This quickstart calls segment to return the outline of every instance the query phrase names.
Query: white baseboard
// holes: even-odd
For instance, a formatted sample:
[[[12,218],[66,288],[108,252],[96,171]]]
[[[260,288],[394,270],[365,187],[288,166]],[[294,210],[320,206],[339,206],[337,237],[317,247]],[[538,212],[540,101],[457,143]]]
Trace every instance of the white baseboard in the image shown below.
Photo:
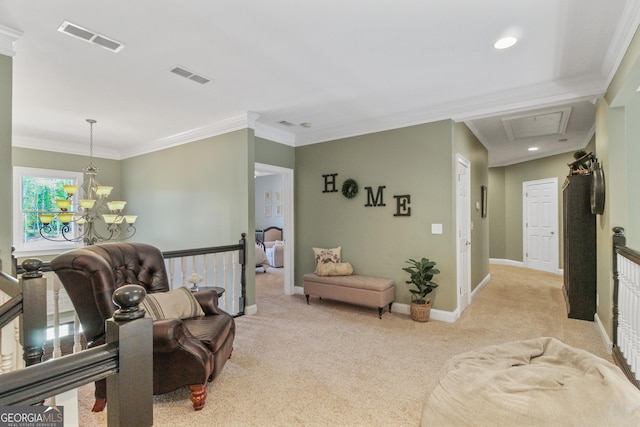
[[[245,315],[255,315],[258,311],[257,306],[255,303],[254,305],[246,306],[244,312]]]
[[[457,320],[458,316],[457,312],[450,312],[436,309],[432,308],[430,312],[430,319],[439,321],[443,321],[449,323],[453,323]],[[392,305],[392,312],[395,313],[410,315],[410,304],[396,303],[395,301]]]
[[[430,318],[434,320],[447,322],[448,323],[454,323],[460,315],[456,312],[450,312],[436,309],[432,308],[430,312]],[[394,302],[392,305],[392,312],[395,313],[410,315],[410,305],[401,303]],[[294,293],[304,295],[304,288],[301,286],[294,286]]]
[[[525,264],[521,261],[517,261],[506,259],[500,259],[490,258],[489,260],[491,264],[497,264],[515,266],[519,267],[523,267],[524,265]]]
[[[482,288],[488,284],[490,280],[490,274],[487,274],[487,275],[471,293],[471,300],[473,301],[479,291],[483,289]]]
[[[520,261],[516,261],[507,259],[500,259],[490,258],[489,260],[491,265],[492,264],[506,265],[520,267],[525,267],[524,262]],[[564,270],[560,268],[559,268],[556,274],[562,275],[564,274]]]
[[[600,333],[600,335],[606,348],[608,353],[611,354],[612,352],[612,346],[613,344],[608,335],[597,313],[594,316],[594,322],[595,320],[597,326]]]

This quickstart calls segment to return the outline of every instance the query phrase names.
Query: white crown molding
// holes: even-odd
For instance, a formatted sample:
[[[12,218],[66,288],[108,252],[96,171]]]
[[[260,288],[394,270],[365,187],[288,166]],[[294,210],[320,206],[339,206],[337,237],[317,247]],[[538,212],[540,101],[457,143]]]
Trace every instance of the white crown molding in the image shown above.
[[[254,128],[255,132],[255,136],[266,139],[283,144],[294,147],[296,146],[296,135],[293,133],[264,124],[265,123],[256,122]]]
[[[321,130],[313,131],[297,136],[295,146],[301,146],[400,128],[448,119],[458,122],[490,117],[496,115],[549,107],[569,102],[575,102],[576,98],[592,98],[602,96],[606,90],[606,84],[602,76],[589,76],[578,79],[548,83],[519,88],[514,90],[437,105],[396,115],[378,118]]]
[[[0,54],[12,57],[16,54],[14,47],[14,43],[24,34],[22,32],[6,26],[0,25]]]
[[[127,158],[150,153],[196,141],[228,133],[238,130],[251,128],[258,116],[254,113],[249,113],[242,114],[225,119],[209,125],[193,129],[143,144],[132,149],[122,153],[122,158]]]
[[[291,146],[295,146],[295,137],[293,133],[277,129],[257,121],[261,115],[249,112],[242,115],[235,116],[204,127],[198,128],[154,141],[127,151],[107,150],[94,146],[94,156],[102,158],[120,160],[165,149],[242,129],[254,129],[256,136]],[[17,147],[81,155],[88,155],[86,145],[42,139],[29,138],[17,136],[13,136],[12,145]]]
[[[640,24],[640,0],[627,0],[619,21],[603,62],[601,70],[602,74],[606,77],[607,86],[610,84],[635,34],[636,30]]]
[[[80,144],[50,140],[39,139],[14,136],[12,139],[12,146],[16,147],[61,153],[85,156],[89,157],[90,154],[88,145],[84,144]],[[118,160],[122,160],[122,158],[117,150],[106,149],[98,147],[94,145],[93,150],[93,156],[100,158]]]

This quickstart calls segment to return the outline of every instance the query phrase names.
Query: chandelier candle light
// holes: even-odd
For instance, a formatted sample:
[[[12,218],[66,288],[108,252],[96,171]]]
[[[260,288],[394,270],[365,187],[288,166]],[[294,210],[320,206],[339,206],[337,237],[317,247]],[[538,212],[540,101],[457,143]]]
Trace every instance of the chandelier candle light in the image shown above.
[[[124,215],[123,211],[127,201],[106,201],[114,187],[100,185],[97,179],[98,168],[93,165],[93,126],[97,120],[85,119],[90,125],[90,165],[83,168],[84,177],[82,186],[72,185],[63,185],[67,199],[56,199],[56,203],[60,211],[55,212],[44,212],[39,214],[39,218],[42,225],[39,230],[42,237],[48,240],[77,242],[82,241],[86,245],[92,245],[100,242],[119,239],[123,240],[132,237],[136,230],[134,225],[137,215]],[[61,234],[62,238],[53,238],[45,235],[53,231],[51,224],[56,218],[62,223]],[[77,234],[73,234],[75,223],[78,227]],[[74,198],[77,194],[77,203],[74,204]]]

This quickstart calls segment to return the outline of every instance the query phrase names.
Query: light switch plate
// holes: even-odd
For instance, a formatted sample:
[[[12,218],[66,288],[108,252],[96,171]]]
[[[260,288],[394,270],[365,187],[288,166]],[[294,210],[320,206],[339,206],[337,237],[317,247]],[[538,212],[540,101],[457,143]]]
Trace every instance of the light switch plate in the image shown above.
[[[432,234],[441,234],[443,233],[442,228],[442,224],[432,224],[431,226],[431,230]]]

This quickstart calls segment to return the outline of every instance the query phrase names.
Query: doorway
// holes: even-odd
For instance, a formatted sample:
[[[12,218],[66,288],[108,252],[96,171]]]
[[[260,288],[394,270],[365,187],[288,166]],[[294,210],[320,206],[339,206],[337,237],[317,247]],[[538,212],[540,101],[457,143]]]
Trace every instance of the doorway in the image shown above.
[[[256,173],[276,174],[281,176],[283,180],[283,184],[281,196],[282,204],[283,232],[284,249],[283,254],[284,260],[283,264],[284,286],[283,291],[285,295],[294,295],[293,277],[294,263],[294,205],[293,201],[294,181],[293,169],[259,163],[255,163],[255,169]]]
[[[557,274],[559,262],[558,225],[558,188],[557,177],[539,180],[523,182],[523,258],[525,267],[549,272]]]
[[[469,303],[470,297],[471,277],[470,273],[471,265],[471,232],[470,209],[470,162],[465,158],[457,153],[456,172],[456,228],[457,236],[456,240],[457,260],[457,278],[458,298],[457,305],[461,315]]]

